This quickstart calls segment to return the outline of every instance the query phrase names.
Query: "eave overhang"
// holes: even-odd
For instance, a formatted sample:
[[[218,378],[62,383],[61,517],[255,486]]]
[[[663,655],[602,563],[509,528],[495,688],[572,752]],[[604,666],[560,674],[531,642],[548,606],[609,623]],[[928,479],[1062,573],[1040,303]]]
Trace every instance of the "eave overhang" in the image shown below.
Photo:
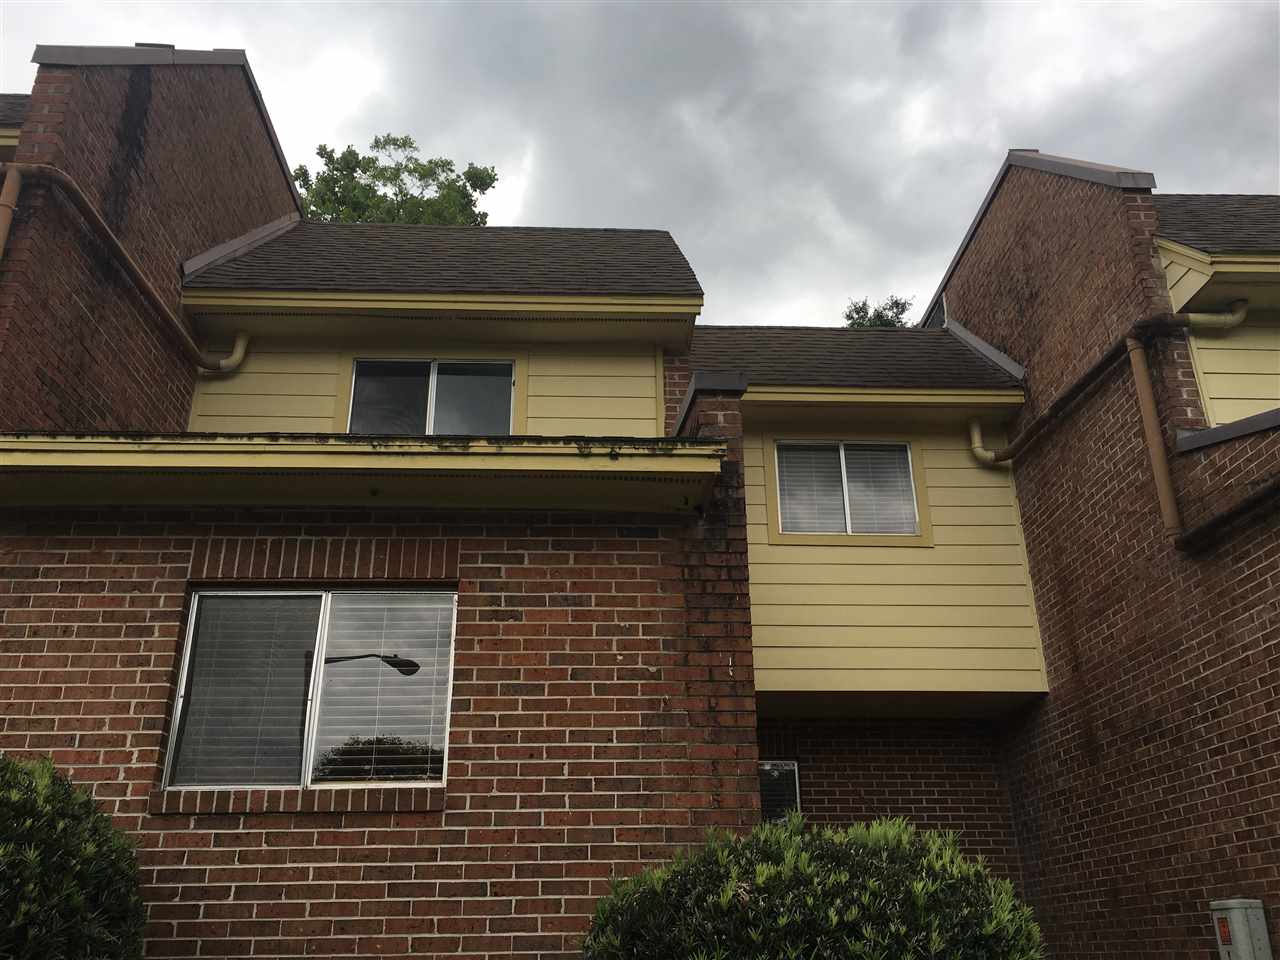
[[[203,338],[227,338],[242,330],[255,336],[301,334],[327,336],[367,335],[372,331],[397,336],[429,329],[433,336],[495,341],[632,342],[655,343],[674,350],[686,350],[704,301],[699,297],[623,296],[547,296],[500,294],[395,293],[296,290],[247,290],[186,288],[182,295],[183,310]]]
[[[1209,253],[1167,238],[1158,237],[1156,242],[1161,264],[1164,269],[1172,306],[1175,311],[1212,312],[1223,310],[1234,300],[1248,299],[1253,308],[1280,308],[1280,253]]]
[[[1026,400],[1021,389],[863,388],[752,384],[742,395],[742,410],[756,422],[792,422],[799,418],[821,417],[821,422],[832,422],[833,418],[856,418],[864,421],[869,417],[882,422],[928,421],[938,423],[963,423],[977,417],[990,422],[1003,422],[1013,419]]]
[[[10,506],[141,505],[330,505],[451,507],[501,507],[679,512],[691,510],[706,501],[728,449],[720,442],[672,438],[470,437],[416,438],[278,434],[187,434],[165,435],[0,434],[0,501]]]

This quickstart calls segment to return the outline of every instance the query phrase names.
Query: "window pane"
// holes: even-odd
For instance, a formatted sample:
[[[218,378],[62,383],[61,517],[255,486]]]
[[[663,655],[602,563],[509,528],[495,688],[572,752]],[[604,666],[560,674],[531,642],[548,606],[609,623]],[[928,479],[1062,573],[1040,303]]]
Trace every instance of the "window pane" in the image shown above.
[[[198,597],[184,700],[175,749],[171,783],[178,785],[296,785],[300,783],[303,735],[313,653],[321,605],[319,596],[209,596]]]
[[[848,485],[848,506],[852,532],[857,533],[917,533],[917,524],[908,448],[902,445],[845,444],[845,466]]]
[[[314,750],[312,781],[415,780],[441,781],[446,733],[453,603],[449,595],[404,593],[333,594],[331,602]]]
[[[512,369],[510,364],[460,363],[443,363],[438,364],[434,416],[432,432],[438,435],[509,435],[511,428],[511,411]]]
[[[798,769],[795,761],[766,761],[759,764],[759,780],[761,799],[761,819],[766,822],[780,820],[792,811],[799,809],[798,785]]]
[[[844,497],[838,449],[836,444],[816,445],[781,444],[776,448],[781,505],[781,524],[783,532],[804,533],[845,533]]]
[[[349,430],[353,434],[395,434],[424,435],[426,431],[427,405],[430,376],[430,362],[375,361],[357,361]]]

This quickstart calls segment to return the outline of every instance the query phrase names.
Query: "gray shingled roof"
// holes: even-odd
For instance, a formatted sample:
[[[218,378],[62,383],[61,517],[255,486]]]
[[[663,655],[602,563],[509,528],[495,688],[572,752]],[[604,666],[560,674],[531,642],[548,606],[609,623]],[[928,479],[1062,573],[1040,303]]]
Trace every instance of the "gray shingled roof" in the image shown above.
[[[977,353],[948,330],[912,328],[856,330],[839,327],[759,326],[697,326],[694,331],[690,354],[691,370],[709,373],[744,373],[751,384],[858,387],[978,389],[1017,389],[1021,384],[1002,369]]]
[[[538,295],[645,295],[701,297],[702,290],[689,264],[669,233],[653,230],[499,227],[448,227],[390,224],[340,224],[302,221],[257,246],[192,273],[184,284],[189,288],[217,288]]]
[[[27,94],[0,94],[0,126],[13,127],[21,126],[24,121],[29,108],[31,96]]]
[[[1158,218],[1157,235],[1208,253],[1263,253],[1280,252],[1280,195],[1190,194],[1153,194]]]

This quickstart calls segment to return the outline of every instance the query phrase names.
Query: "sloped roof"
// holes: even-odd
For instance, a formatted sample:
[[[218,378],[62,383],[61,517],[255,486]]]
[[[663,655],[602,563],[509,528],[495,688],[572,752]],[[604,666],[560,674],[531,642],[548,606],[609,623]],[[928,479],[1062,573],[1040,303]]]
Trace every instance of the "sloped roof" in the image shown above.
[[[840,327],[759,326],[695,326],[689,359],[692,370],[705,373],[743,373],[752,385],[783,385],[892,388],[992,389],[1019,389],[1019,382],[946,329],[851,329]]]
[[[0,126],[7,127],[20,127],[24,121],[30,105],[30,94],[0,94]]]
[[[334,290],[367,292],[701,297],[702,290],[688,262],[668,231],[654,230],[505,227],[452,227],[394,224],[350,224],[301,221],[260,243],[189,274],[184,284],[189,288],[228,288],[274,290]]]
[[[1181,243],[1207,253],[1265,253],[1280,252],[1280,195],[1198,194],[1154,194],[1153,198],[1158,217],[1157,236]]]

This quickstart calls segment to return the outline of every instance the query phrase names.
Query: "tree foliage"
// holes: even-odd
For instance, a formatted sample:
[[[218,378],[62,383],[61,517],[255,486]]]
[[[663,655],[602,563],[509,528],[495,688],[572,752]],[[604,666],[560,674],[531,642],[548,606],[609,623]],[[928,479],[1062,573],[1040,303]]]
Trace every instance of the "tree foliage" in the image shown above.
[[[352,145],[339,153],[322,143],[316,151],[324,165],[313,174],[305,164],[297,167],[293,174],[308,218],[328,222],[365,223],[391,223],[484,226],[488,215],[477,209],[477,200],[497,183],[496,168],[469,164],[460,173],[452,161],[444,158],[420,159],[414,138],[387,134],[373,138],[368,155],[359,153]]]
[[[846,326],[852,328],[895,328],[905,326],[904,316],[912,305],[913,298],[905,298],[892,294],[873,308],[866,297],[856,301],[851,299],[843,314]]]
[[[321,753],[316,760],[313,775],[314,781],[375,780],[439,780],[443,774],[444,752],[425,741],[383,735],[368,738],[353,736]]]
[[[637,960],[661,957],[714,960],[1040,960],[1040,930],[1008,881],[992,877],[981,860],[961,855],[954,834],[918,831],[902,820],[885,820],[838,829],[809,829],[797,813],[783,822],[763,824],[745,838],[713,833],[705,847],[670,864],[616,883],[610,895],[600,901],[584,946],[584,960]]]
[[[0,755],[0,957],[20,957],[29,960],[129,960],[142,957],[143,905],[138,892],[137,864],[130,842],[95,805],[89,794],[73,785],[46,760],[25,764]]]

